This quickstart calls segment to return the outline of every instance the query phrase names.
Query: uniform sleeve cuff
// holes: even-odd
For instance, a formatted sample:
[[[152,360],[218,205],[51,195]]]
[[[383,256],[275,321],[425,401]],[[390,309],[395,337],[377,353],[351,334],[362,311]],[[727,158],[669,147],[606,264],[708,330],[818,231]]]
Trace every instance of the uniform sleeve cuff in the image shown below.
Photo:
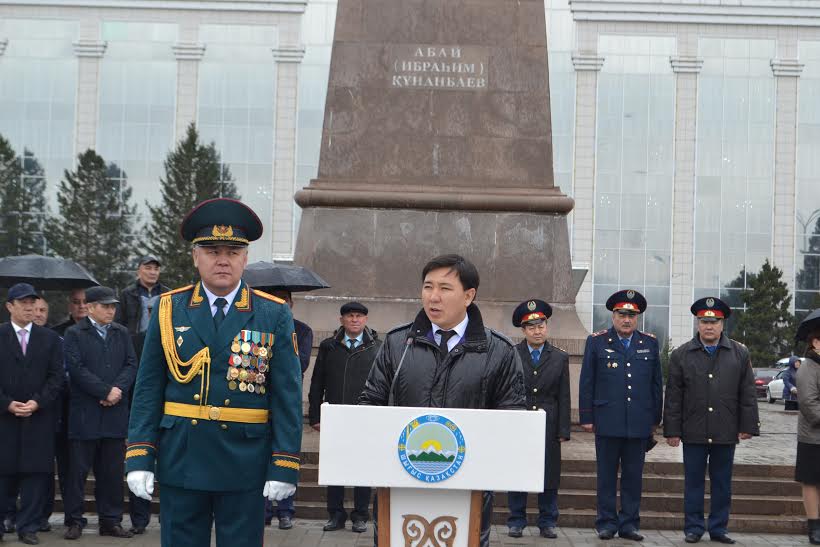
[[[272,455],[268,473],[267,480],[272,480],[294,484],[298,484],[298,478],[300,467],[300,456],[297,454],[282,452],[273,452]]]
[[[154,472],[156,453],[156,448],[153,444],[147,443],[133,442],[135,443],[127,443],[125,456],[126,472],[142,470]]]

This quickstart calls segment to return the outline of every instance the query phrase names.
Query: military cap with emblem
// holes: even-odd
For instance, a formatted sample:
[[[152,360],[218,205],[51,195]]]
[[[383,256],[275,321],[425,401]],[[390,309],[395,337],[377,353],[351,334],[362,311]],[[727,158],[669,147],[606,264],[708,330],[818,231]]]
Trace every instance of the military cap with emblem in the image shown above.
[[[512,316],[512,322],[515,327],[521,327],[527,325],[533,325],[547,320],[552,314],[552,307],[546,302],[536,299],[532,299],[523,302],[516,307]]]
[[[351,313],[360,313],[364,315],[368,315],[368,308],[362,304],[355,301],[351,301],[341,306],[340,311],[340,315],[345,315]]]
[[[701,320],[707,321],[711,320],[715,321],[728,318],[731,314],[731,308],[724,302],[718,298],[714,297],[704,297],[694,302],[690,308],[691,313]]]
[[[201,203],[192,209],[181,223],[180,232],[183,239],[201,246],[218,245],[245,246],[261,237],[263,229],[261,221],[251,208],[237,200],[226,198],[214,198]]]
[[[637,291],[630,289],[619,291],[610,296],[606,303],[607,310],[612,311],[631,312],[637,314],[643,313],[647,306],[647,302],[644,296]]]

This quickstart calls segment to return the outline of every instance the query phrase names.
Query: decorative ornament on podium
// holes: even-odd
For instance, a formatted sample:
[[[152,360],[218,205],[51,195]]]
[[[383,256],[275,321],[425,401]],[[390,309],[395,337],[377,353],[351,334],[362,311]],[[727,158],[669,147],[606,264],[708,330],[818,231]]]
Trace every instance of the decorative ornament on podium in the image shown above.
[[[451,547],[455,540],[457,534],[456,517],[448,516],[441,516],[429,522],[422,516],[413,514],[403,515],[402,531],[404,538],[404,546],[409,547],[426,546],[430,545],[434,547]]]
[[[418,480],[429,483],[441,482],[450,478],[457,472],[463,463],[466,453],[466,447],[463,434],[455,423],[441,415],[426,415],[415,418],[403,429],[398,442],[398,457],[405,471]]]

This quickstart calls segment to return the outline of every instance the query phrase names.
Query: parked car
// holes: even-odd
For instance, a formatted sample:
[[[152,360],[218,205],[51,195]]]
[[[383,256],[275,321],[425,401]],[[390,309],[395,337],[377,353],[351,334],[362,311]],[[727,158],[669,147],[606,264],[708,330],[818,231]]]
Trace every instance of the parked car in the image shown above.
[[[783,399],[784,383],[782,378],[786,371],[785,369],[778,372],[774,379],[768,383],[766,391],[766,399],[769,404],[773,404],[779,399]]]
[[[754,368],[755,378],[755,385],[758,398],[763,398],[767,396],[768,383],[771,382],[780,371],[778,369],[770,368]]]
[[[775,365],[774,368],[779,370],[788,368],[789,362],[790,357],[785,357],[778,360]]]

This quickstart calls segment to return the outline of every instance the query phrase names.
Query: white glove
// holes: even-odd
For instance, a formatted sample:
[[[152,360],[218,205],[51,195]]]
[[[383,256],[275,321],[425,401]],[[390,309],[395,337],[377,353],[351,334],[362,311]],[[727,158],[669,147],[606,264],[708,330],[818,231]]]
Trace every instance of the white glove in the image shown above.
[[[132,471],[127,474],[127,481],[129,488],[137,497],[145,499],[149,501],[152,499],[151,495],[154,490],[154,473],[149,471]]]
[[[296,485],[278,481],[267,481],[264,486],[262,495],[272,501],[280,501],[294,494],[296,490]]]

